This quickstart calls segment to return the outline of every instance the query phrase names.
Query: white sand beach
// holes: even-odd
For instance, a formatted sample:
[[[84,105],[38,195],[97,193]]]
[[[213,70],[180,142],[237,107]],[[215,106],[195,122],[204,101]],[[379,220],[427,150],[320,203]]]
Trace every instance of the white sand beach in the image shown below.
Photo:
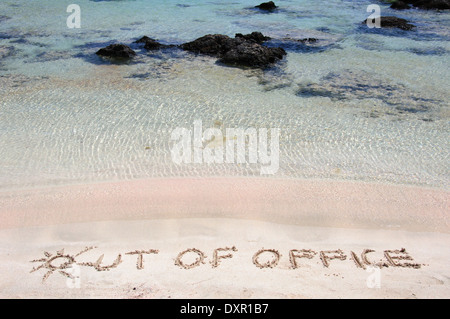
[[[450,262],[448,251],[449,234],[448,205],[449,193],[444,190],[370,183],[317,180],[294,180],[218,178],[188,179],[168,178],[11,191],[0,193],[0,296],[6,298],[303,298],[450,298],[448,266]]]

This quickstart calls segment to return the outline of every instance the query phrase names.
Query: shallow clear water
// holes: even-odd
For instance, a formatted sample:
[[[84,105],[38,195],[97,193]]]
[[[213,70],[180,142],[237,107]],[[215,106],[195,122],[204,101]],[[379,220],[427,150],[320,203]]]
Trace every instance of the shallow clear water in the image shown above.
[[[47,1],[3,0],[0,7],[0,189],[61,184],[168,176],[260,176],[260,164],[175,164],[171,157],[171,132],[178,127],[193,128],[194,121],[202,120],[204,128],[280,128],[280,170],[272,177],[293,178],[328,178],[448,187],[450,178],[449,71],[450,14],[415,10],[396,12],[382,5],[382,15],[396,15],[407,19],[417,26],[416,31],[370,30],[360,23],[369,15],[365,9],[372,1],[276,1],[281,9],[276,13],[264,14],[250,8],[259,3],[254,1],[75,1],[81,8],[81,29],[67,29],[66,22],[68,1]],[[319,38],[318,44],[287,47],[288,56],[273,68],[264,71],[225,67],[216,63],[214,58],[196,56],[174,49],[149,53],[137,48],[138,56],[131,64],[112,64],[97,57],[94,52],[110,43],[121,42],[127,44],[144,35],[156,38],[163,43],[180,44],[210,33],[233,34],[259,31],[274,38]],[[280,45],[275,39],[267,45]]]

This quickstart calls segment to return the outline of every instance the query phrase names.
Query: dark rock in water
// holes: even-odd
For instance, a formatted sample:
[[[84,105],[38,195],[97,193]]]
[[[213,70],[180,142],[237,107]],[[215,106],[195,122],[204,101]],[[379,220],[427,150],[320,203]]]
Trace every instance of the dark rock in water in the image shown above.
[[[47,51],[49,52],[45,52],[38,54],[37,54],[35,58],[30,61],[32,62],[45,62],[54,61],[66,58],[69,54],[69,52],[65,51]]]
[[[156,42],[156,40],[148,37],[149,36],[143,36],[143,37],[135,41],[134,43],[144,43],[144,44],[148,42]]]
[[[181,45],[182,50],[213,56],[219,58],[219,62],[226,64],[238,66],[258,67],[265,67],[282,59],[286,53],[284,49],[280,48],[269,48],[260,44],[271,39],[258,32],[254,32],[246,35],[241,34],[237,34],[234,39],[227,36],[218,34],[212,35],[207,35],[188,43]]]
[[[315,43],[319,40],[316,38],[309,38],[299,39],[285,38],[281,39],[283,40],[296,42],[307,43]]]
[[[158,42],[154,39],[147,37],[149,36],[145,36],[140,39],[134,42],[134,43],[143,44],[141,43],[145,44],[144,47],[147,50],[157,50],[170,47],[173,47],[173,45],[164,45]]]
[[[278,61],[282,59],[285,54],[286,56],[286,51],[281,48],[270,48],[260,45],[256,43],[248,42],[244,42],[227,52],[220,58],[219,62],[226,64],[241,66],[256,67],[265,67]]]
[[[256,43],[261,44],[265,42],[270,40],[272,38],[264,36],[262,33],[258,32],[253,32],[250,34],[244,35],[240,33],[235,34],[235,38],[241,38],[247,41],[255,42]]]
[[[12,46],[1,46],[0,44],[0,60],[2,60],[10,56],[14,55],[16,51],[14,47]]]
[[[11,19],[10,17],[6,16],[0,15],[0,22],[1,22]]]
[[[400,83],[396,83],[389,80],[378,78],[369,72],[356,72],[349,70],[340,70],[339,73],[331,73],[321,78],[319,82],[315,83],[307,82],[300,84],[297,93],[298,96],[309,98],[312,97],[322,97],[337,101],[351,101],[371,99],[376,99],[384,103],[390,110],[384,115],[398,115],[408,113],[422,114],[422,119],[424,113],[434,110],[444,102],[419,95]],[[373,114],[377,117],[383,113],[377,113]]]
[[[280,47],[288,51],[298,52],[302,53],[311,52],[321,52],[326,50],[334,46],[334,43],[328,43],[325,41],[319,44],[319,39],[315,38],[308,38],[298,39],[292,38],[286,37],[288,38],[274,39],[267,45],[271,47],[275,46]]]
[[[406,4],[410,4],[421,9],[428,9],[426,10],[434,9],[441,10],[450,9],[450,0],[399,0],[394,2],[391,8],[398,9],[407,9]],[[400,4],[395,4],[398,2],[402,2],[405,4],[400,6]],[[398,8],[393,6],[398,6]]]
[[[412,3],[415,7],[418,7],[422,9],[428,9],[426,10],[433,9],[439,9],[441,10],[450,9],[450,0],[421,0],[417,1],[409,1],[407,2]]]
[[[188,43],[182,44],[182,49],[184,50],[218,57],[230,50],[236,46],[236,40],[225,35],[216,34],[212,35],[206,35],[200,38]]]
[[[258,8],[262,10],[271,11],[276,9],[277,8],[278,8],[273,1],[268,2],[262,3],[254,8]]]
[[[397,28],[408,31],[413,29],[415,26],[411,24],[409,24],[407,20],[400,18],[392,16],[387,16],[385,17],[380,17],[380,23],[382,28]],[[367,22],[367,18],[363,23],[366,24]]]
[[[381,27],[384,28],[399,28],[403,30],[412,30],[415,26],[411,24],[409,24],[407,20],[401,18],[390,16],[386,16],[388,17],[381,17],[380,21],[381,23]]]
[[[135,56],[137,54],[131,48],[125,45],[121,44],[113,44],[103,48],[96,52],[97,55],[116,58],[131,58]]]
[[[394,1],[396,2],[392,3],[391,7],[392,9],[401,10],[410,9],[411,7],[406,3],[402,1]]]

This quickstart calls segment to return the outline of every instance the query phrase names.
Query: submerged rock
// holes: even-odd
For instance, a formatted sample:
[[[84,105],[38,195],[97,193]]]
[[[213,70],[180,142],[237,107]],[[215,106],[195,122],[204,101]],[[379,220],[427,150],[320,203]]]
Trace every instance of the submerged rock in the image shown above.
[[[14,55],[15,51],[16,51],[14,47],[12,46],[0,46],[0,60],[2,60],[10,56]]]
[[[406,3],[402,1],[396,1],[392,3],[391,7],[392,9],[401,10],[410,9],[411,7]]]
[[[400,18],[392,16],[386,16],[384,17],[380,17],[380,23],[382,28],[397,28],[408,31],[413,29],[415,26],[411,24],[409,24],[407,20]],[[367,18],[363,23],[366,24],[367,22]]]
[[[304,43],[315,43],[319,40],[316,38],[307,38],[299,39],[287,38],[283,38],[282,40],[295,42]]]
[[[274,9],[278,8],[273,1],[268,2],[262,3],[254,8],[258,8],[262,10],[271,11],[276,10]]]
[[[258,32],[253,32],[250,34],[244,35],[240,33],[235,34],[235,38],[242,38],[247,41],[251,41],[256,43],[261,44],[265,42],[270,40],[272,38],[264,36],[262,33]]]
[[[11,19],[10,17],[6,16],[0,15],[0,22],[1,22]]]
[[[135,43],[143,44],[145,45],[144,48],[148,50],[155,50],[160,48],[161,46],[161,44],[159,43],[154,39],[147,37],[149,36],[145,36],[140,39],[134,42]]]
[[[123,44],[113,44],[103,48],[96,52],[97,55],[115,58],[132,58],[137,55],[136,54],[131,48]]]
[[[418,0],[414,1],[408,1],[406,2],[411,3],[416,7],[418,7],[422,9],[428,9],[426,10],[433,9],[442,9],[440,10],[450,9],[450,0]]]
[[[255,67],[265,67],[278,61],[282,59],[285,54],[286,56],[286,51],[281,48],[270,48],[260,45],[256,43],[248,42],[244,42],[239,45],[224,54],[219,60],[219,62],[232,65]]]
[[[403,30],[412,30],[415,26],[411,24],[409,24],[407,20],[400,18],[391,16],[387,16],[385,17],[381,17],[380,21],[381,23],[381,27],[388,28],[399,28]]]
[[[230,50],[237,45],[236,44],[235,40],[225,35],[216,34],[212,35],[206,35],[191,42],[180,45],[183,50],[190,51],[196,53],[204,54],[212,56],[220,56]]]
[[[400,10],[412,8],[407,4],[410,4],[421,9],[424,9],[429,10],[434,9],[441,10],[450,9],[450,0],[398,0],[393,2],[391,6],[391,8]]]
[[[144,48],[147,50],[157,50],[170,47],[173,47],[173,45],[165,45],[158,42],[157,41],[157,40],[147,37],[149,36],[145,36],[133,43],[144,44]]]
[[[196,53],[205,54],[219,58],[219,62],[236,66],[261,67],[265,67],[282,59],[286,52],[281,48],[269,48],[260,44],[270,39],[258,32],[254,32],[246,35],[241,34],[237,34],[234,39],[224,35],[217,34],[204,36],[191,42],[183,44],[182,49]]]
[[[328,98],[334,101],[358,101],[378,100],[383,103],[383,108],[386,112],[385,115],[393,116],[400,116],[403,114],[416,114],[422,118],[431,115],[445,104],[442,100],[437,100],[431,94],[415,92],[403,84],[394,82],[387,78],[378,78],[369,72],[353,71],[344,69],[336,73],[332,72],[322,78],[317,82],[308,82],[300,83],[297,91],[297,95],[304,98]]]

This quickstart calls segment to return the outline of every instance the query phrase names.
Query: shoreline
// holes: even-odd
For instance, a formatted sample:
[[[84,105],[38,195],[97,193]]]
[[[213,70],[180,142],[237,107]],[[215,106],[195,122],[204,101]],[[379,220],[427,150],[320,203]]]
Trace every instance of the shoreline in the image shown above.
[[[53,225],[114,220],[189,218],[232,218],[263,221],[304,226],[319,226],[350,228],[394,229],[450,233],[450,225],[447,215],[449,194],[447,190],[405,185],[327,180],[312,180],[257,178],[163,178],[57,186],[0,192],[0,229]]]
[[[53,183],[19,186],[6,187],[3,189],[0,188],[0,195],[10,193],[41,190],[58,188],[97,185],[127,182],[149,181],[166,180],[182,180],[219,179],[228,180],[232,179],[239,180],[263,180],[309,182],[307,181],[328,182],[357,183],[377,186],[378,185],[393,186],[409,188],[419,188],[427,190],[434,190],[450,192],[450,187],[438,184],[417,183],[386,180],[378,180],[370,178],[365,178],[358,179],[350,178],[346,179],[337,177],[293,176],[257,175],[246,176],[234,175],[205,175],[193,176],[170,175],[166,176],[162,176],[146,177],[126,179],[116,179],[94,180]]]

